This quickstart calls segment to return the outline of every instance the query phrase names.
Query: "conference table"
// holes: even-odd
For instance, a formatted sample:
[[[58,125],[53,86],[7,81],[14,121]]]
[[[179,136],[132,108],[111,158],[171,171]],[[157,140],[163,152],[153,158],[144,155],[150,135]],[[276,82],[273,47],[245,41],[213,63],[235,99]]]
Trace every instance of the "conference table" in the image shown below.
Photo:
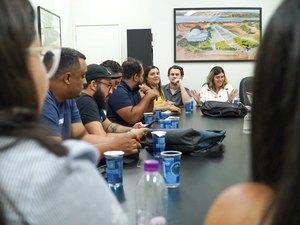
[[[197,130],[226,130],[226,136],[223,141],[224,149],[224,153],[223,157],[217,158],[205,158],[197,156],[183,155],[181,159],[180,178],[180,187],[168,190],[168,225],[190,225],[203,224],[207,211],[215,198],[225,189],[233,184],[249,180],[250,138],[250,134],[244,134],[242,130],[243,124],[243,118],[212,118],[203,116],[199,108],[195,108],[192,113],[187,114],[183,111],[180,116],[180,128],[193,128]],[[136,185],[143,172],[143,166],[139,167],[136,164],[132,165],[124,166],[123,177],[123,188],[119,193],[115,193],[128,217],[130,225],[135,225],[135,191]],[[142,160],[153,159],[152,155],[142,148],[140,155]]]

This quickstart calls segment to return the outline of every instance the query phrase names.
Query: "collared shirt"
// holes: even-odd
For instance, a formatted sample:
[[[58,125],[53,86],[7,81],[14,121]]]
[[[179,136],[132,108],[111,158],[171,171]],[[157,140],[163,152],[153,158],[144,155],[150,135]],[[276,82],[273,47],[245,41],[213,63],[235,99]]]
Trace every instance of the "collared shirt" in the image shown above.
[[[209,88],[207,84],[206,84],[204,85],[203,85],[200,92],[201,98],[201,102],[210,101],[220,101],[224,102],[228,101],[228,95],[233,89],[231,85],[229,84],[227,84],[224,88],[220,89],[218,93],[217,93],[213,90]]]
[[[183,107],[184,105],[183,101],[182,100],[181,91],[179,87],[173,95],[170,88],[170,84],[167,84],[162,86],[162,89],[166,99],[167,100],[174,102],[175,102],[175,106],[179,107]],[[190,91],[189,89],[185,87],[185,89],[187,92],[190,97],[191,95]]]
[[[117,88],[110,96],[107,103],[107,116],[109,120],[116,123],[127,126],[132,126],[129,124],[119,116],[116,112],[120,109],[130,106],[132,106],[132,107],[136,105],[141,101],[141,97],[139,92],[138,89],[133,89],[126,84],[122,79]]]
[[[76,123],[81,122],[80,115],[76,103],[74,99],[68,99],[60,103],[58,103],[54,95],[51,90],[48,90],[47,97],[46,95],[45,101],[42,112],[42,121],[45,127],[49,130],[52,135],[62,137],[62,139],[66,139],[71,138],[72,127],[72,123]]]

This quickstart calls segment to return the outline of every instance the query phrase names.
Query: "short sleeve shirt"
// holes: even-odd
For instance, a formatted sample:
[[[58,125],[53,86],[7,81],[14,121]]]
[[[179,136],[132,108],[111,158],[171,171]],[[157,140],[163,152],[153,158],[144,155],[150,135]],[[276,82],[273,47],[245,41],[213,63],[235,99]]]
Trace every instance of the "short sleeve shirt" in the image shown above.
[[[72,123],[77,123],[81,122],[79,111],[77,107],[76,103],[74,99],[68,99],[60,103],[58,103],[54,95],[51,90],[49,90],[45,99],[45,102],[42,111],[42,122],[44,125],[50,132],[53,135],[62,137],[62,139],[66,139],[71,138],[72,128]]]
[[[134,107],[136,105],[141,101],[141,97],[139,91],[131,88],[122,80],[119,84],[117,88],[110,96],[108,100],[107,109],[107,116],[109,120],[116,123],[127,126],[131,126],[127,122],[120,117],[116,112],[120,109],[130,106]]]
[[[79,110],[82,122],[84,125],[91,122],[95,121],[99,121],[101,123],[106,120],[106,115],[104,110],[99,110],[99,109],[93,97],[84,93],[83,92],[76,100],[77,106]]]
[[[203,85],[200,92],[201,96],[201,102],[210,101],[220,101],[224,102],[228,101],[228,93],[230,93],[233,89],[231,85],[229,84],[227,84],[222,90],[221,88],[217,94],[214,90],[213,90],[209,88],[207,84]]]
[[[184,105],[183,100],[182,102],[181,91],[180,89],[176,90],[176,91],[173,95],[170,89],[170,84],[165,84],[167,85],[163,85],[162,88],[164,94],[167,101],[168,100],[174,102],[175,102],[175,106],[179,107],[183,107]],[[191,95],[190,91],[189,89],[185,87],[185,89],[187,92],[190,97]]]

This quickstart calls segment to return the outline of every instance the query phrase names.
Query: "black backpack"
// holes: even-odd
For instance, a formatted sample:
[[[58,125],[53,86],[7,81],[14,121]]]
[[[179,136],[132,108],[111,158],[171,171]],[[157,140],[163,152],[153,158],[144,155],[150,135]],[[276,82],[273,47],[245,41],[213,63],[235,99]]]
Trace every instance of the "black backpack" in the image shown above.
[[[197,156],[210,157],[218,157],[222,156],[224,152],[222,142],[226,135],[226,130],[203,130],[199,131],[191,128],[179,128],[177,129],[156,129],[162,131],[166,131],[166,146],[165,150],[176,150],[180,151],[184,154],[188,154]],[[151,132],[157,130],[155,129],[148,131],[144,145],[145,149],[152,152],[153,148],[153,142]]]
[[[204,115],[212,117],[243,117],[247,114],[248,110],[247,109],[244,105],[240,103],[238,104],[225,102],[213,101],[205,101],[201,107],[201,110],[203,114]]]

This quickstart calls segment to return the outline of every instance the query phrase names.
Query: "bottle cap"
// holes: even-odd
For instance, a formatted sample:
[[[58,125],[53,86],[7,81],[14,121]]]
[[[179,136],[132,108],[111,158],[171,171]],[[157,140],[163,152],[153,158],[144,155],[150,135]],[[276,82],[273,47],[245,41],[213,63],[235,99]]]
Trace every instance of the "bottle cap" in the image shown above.
[[[152,172],[160,170],[159,169],[159,162],[155,160],[146,160],[144,163],[144,171]]]

